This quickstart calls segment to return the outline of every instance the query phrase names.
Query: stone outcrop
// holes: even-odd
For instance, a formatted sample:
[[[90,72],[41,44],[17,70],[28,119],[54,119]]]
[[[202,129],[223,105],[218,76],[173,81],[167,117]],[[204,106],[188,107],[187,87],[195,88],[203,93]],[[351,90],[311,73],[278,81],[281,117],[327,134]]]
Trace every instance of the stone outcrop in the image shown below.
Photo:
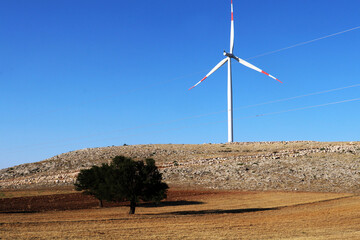
[[[72,185],[80,169],[88,168],[92,166],[110,162],[113,157],[117,155],[131,156],[135,159],[154,158],[162,173],[164,178],[170,185],[187,186],[193,187],[197,186],[216,189],[269,190],[310,191],[341,192],[360,192],[358,185],[360,178],[360,142],[325,143],[305,141],[296,142],[268,142],[217,144],[185,145],[170,144],[164,145],[140,145],[84,149],[58,155],[44,161],[16,166],[0,170],[0,188],[27,188]]]

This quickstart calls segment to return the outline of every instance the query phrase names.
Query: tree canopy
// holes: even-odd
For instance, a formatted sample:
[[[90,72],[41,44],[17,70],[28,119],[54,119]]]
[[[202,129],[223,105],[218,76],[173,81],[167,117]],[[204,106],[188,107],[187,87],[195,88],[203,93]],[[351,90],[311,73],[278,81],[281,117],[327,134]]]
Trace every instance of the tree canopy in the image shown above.
[[[130,215],[135,213],[136,204],[141,200],[146,201],[158,202],[166,197],[168,186],[166,183],[162,182],[162,174],[159,172],[154,159],[149,158],[144,161],[135,161],[130,158],[122,156],[117,156],[112,160],[111,164],[103,164],[100,166],[94,166],[89,169],[81,170],[75,183],[75,189],[94,196],[100,201],[100,207],[103,200],[119,202],[120,201],[130,201]]]

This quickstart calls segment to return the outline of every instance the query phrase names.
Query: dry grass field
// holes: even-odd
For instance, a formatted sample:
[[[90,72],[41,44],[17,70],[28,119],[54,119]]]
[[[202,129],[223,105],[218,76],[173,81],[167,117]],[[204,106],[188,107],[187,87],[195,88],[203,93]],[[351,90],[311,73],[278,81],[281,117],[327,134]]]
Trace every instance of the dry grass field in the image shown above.
[[[57,187],[59,188],[47,189],[46,188],[40,189],[26,189],[12,190],[14,189],[9,190],[5,189],[0,191],[0,199],[3,198],[10,198],[23,197],[38,196],[47,195],[62,194],[73,193],[77,192],[72,188],[74,187],[60,187],[62,188]]]
[[[159,206],[143,205],[137,208],[134,216],[127,215],[128,207],[97,208],[80,210],[39,212],[35,213],[0,213],[0,239],[7,239],[360,239],[360,196],[351,194],[331,193],[281,192],[252,192],[230,191],[190,191],[188,195],[185,190],[181,195],[173,194],[171,201],[165,202]]]
[[[143,145],[85,149],[62,154],[41,162],[16,166],[0,171],[0,235],[0,239],[174,239],[360,239],[360,191],[358,185],[360,178],[360,142],[327,143],[315,142],[272,142],[265,143],[208,144],[194,145]],[[73,181],[79,169],[106,162],[116,155],[124,155],[139,159],[150,157],[154,158],[162,172],[165,180],[171,187],[167,199],[158,206],[142,203],[136,210],[136,215],[128,215],[129,209],[125,203],[105,204],[105,208],[97,208],[98,203],[95,199],[73,192]]]

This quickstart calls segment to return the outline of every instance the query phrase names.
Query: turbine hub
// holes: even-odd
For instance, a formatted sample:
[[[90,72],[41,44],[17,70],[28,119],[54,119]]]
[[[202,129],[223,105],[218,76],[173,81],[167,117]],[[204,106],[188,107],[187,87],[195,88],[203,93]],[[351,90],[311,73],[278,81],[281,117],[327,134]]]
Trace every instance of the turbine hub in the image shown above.
[[[223,54],[225,56],[226,56],[230,58],[234,58],[234,55],[230,53],[227,53],[225,50]]]

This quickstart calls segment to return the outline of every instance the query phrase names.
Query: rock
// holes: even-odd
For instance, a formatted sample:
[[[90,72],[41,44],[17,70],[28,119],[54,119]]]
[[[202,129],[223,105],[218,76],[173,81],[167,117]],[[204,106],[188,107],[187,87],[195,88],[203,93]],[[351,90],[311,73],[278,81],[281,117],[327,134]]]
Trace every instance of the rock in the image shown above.
[[[163,145],[145,145],[98,148],[87,148],[58,155],[40,162],[24,164],[10,168],[0,170],[0,188],[27,188],[43,186],[73,185],[80,170],[104,163],[108,163],[117,155],[123,155],[139,159],[150,157],[154,158],[167,183],[188,186],[199,186],[216,189],[269,190],[325,191],[334,192],[359,192],[358,185],[360,174],[360,142],[341,143],[298,142],[270,142],[182,145],[173,144]]]

